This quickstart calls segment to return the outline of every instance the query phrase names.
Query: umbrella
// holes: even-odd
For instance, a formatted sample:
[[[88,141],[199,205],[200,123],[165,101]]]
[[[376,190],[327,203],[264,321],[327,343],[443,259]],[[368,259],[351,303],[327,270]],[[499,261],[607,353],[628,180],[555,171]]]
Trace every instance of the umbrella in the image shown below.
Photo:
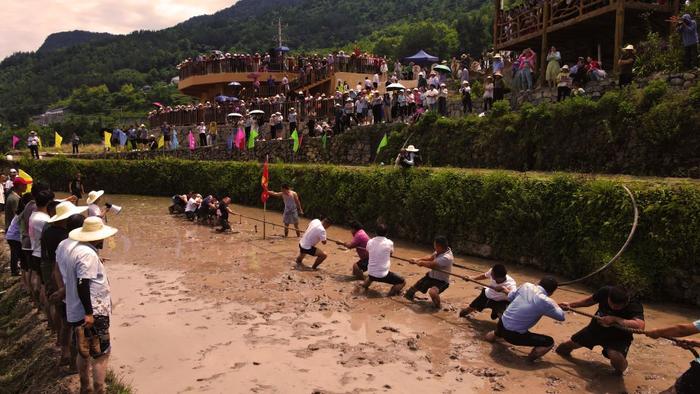
[[[281,46],[277,48],[275,48],[276,51],[283,52],[288,52],[291,50],[287,47],[285,46]]]
[[[261,110],[254,110],[249,112],[250,115],[259,115],[257,114],[264,115],[265,113],[265,112]]]
[[[243,117],[243,115],[239,113],[230,113],[226,116],[229,117]]]
[[[223,53],[222,51],[218,50],[212,50],[212,53],[218,55],[222,55]]]
[[[229,83],[228,86],[232,86],[237,87],[243,86],[238,82],[234,82],[236,81]]]
[[[433,70],[443,73],[451,73],[452,71],[448,66],[444,65],[438,65],[433,68]]]
[[[218,102],[224,102],[229,100],[228,96],[220,95],[218,96],[216,96],[215,99]]]
[[[399,83],[393,83],[389,85],[386,88],[387,91],[401,90],[406,88],[401,84]]]
[[[158,106],[156,107],[162,108],[163,106],[162,104],[158,102],[154,102],[153,105]]]

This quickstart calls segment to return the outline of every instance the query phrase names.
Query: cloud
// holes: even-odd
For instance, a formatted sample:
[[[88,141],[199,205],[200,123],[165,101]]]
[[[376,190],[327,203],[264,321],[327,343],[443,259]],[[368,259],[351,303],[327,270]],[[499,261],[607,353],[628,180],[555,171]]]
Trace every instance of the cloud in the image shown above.
[[[79,0],[12,0],[3,3],[3,20],[0,24],[0,59],[18,51],[35,51],[51,33],[74,30],[83,30],[121,34],[128,33],[137,30],[155,30],[169,27],[198,15],[209,14],[232,5],[237,0]]]

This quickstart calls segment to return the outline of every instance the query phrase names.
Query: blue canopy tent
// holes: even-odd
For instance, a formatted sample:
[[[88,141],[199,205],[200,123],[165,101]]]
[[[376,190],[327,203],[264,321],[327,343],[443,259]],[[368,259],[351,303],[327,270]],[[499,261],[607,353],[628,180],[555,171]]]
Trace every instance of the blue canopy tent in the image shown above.
[[[412,62],[417,64],[426,66],[435,63],[439,61],[439,58],[431,55],[422,50],[421,50],[412,56],[406,57],[402,59],[406,63]]]

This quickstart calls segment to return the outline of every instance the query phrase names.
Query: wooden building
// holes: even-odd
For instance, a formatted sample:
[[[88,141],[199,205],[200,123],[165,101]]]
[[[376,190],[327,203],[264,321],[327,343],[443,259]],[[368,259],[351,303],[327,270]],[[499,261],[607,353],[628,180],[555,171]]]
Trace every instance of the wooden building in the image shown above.
[[[562,56],[563,63],[573,64],[579,56],[590,56],[599,60],[605,69],[617,69],[616,64],[623,46],[629,43],[635,44],[644,38],[649,29],[667,33],[671,27],[668,19],[678,11],[680,6],[679,0],[640,1],[636,0],[532,0],[531,5],[512,10],[502,10],[502,0],[495,0],[495,15],[493,28],[494,46],[495,50],[522,50],[530,47],[539,54],[539,65],[543,76],[546,65],[546,57],[550,47],[555,46]]]

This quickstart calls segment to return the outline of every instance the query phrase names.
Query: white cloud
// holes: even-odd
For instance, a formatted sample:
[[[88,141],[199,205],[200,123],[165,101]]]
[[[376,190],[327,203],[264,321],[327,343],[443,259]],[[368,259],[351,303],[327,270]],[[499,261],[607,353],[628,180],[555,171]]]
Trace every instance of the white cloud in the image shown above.
[[[169,27],[198,15],[209,14],[230,6],[238,0],[64,0],[3,0],[3,19],[0,25],[0,59],[18,51],[35,51],[49,34],[62,31],[81,30],[121,34],[143,29],[154,30]]]

